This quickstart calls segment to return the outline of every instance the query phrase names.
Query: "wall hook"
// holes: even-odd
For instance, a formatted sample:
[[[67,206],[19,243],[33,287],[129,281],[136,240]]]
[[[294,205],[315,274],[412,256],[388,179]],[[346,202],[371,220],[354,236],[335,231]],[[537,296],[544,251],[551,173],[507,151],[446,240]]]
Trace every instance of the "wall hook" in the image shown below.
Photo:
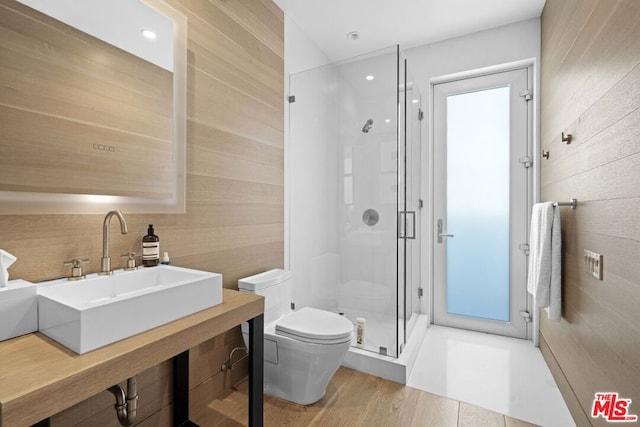
[[[564,132],[562,132],[562,141],[566,144],[570,144],[572,140],[572,134],[566,134],[566,136]]]
[[[546,159],[549,159],[550,153],[550,152],[546,150],[542,150],[542,157]]]

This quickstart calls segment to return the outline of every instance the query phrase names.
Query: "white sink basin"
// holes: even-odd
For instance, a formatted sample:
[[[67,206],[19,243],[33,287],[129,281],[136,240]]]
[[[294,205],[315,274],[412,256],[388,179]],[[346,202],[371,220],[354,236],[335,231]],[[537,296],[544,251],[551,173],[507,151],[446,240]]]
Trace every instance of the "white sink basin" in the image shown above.
[[[77,353],[81,354],[134,335],[218,304],[222,303],[222,278],[220,274],[171,266],[160,265],[156,267],[142,268],[132,271],[117,270],[111,276],[88,275],[86,279],[75,281],[61,279],[38,284],[38,325],[39,331]]]

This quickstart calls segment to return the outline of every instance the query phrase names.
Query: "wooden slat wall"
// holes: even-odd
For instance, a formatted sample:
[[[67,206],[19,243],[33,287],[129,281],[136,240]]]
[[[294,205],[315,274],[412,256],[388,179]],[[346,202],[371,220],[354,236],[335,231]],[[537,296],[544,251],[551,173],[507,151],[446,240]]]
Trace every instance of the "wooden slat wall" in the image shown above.
[[[541,103],[541,149],[550,151],[550,158],[541,160],[541,192],[543,200],[568,200],[573,197],[579,200],[578,210],[562,209],[563,247],[563,318],[560,323],[549,322],[543,312],[541,322],[542,348],[578,425],[607,425],[603,418],[593,419],[589,416],[595,392],[617,391],[623,397],[632,399],[631,412],[640,414],[640,223],[640,64],[640,3],[636,0],[547,0],[542,16]],[[604,278],[601,282],[585,273],[583,254],[584,248],[604,255]],[[573,141],[568,146],[561,142],[561,132],[573,134]]]
[[[283,267],[284,239],[284,135],[284,64],[284,16],[271,0],[165,0],[188,18],[187,214],[126,215],[130,234],[120,235],[117,224],[112,224],[111,243],[112,262],[117,267],[123,265],[116,255],[131,251],[140,252],[140,240],[149,223],[153,223],[160,238],[161,251],[168,251],[174,265],[223,273],[225,288],[236,288],[238,279],[270,268]],[[10,270],[11,278],[22,278],[36,282],[68,275],[69,269],[62,262],[79,257],[91,258],[86,271],[99,271],[102,252],[102,215],[2,215],[0,219],[0,247],[16,255],[19,259]],[[220,366],[234,347],[243,345],[239,328],[191,350],[192,412],[198,412],[247,372],[241,362],[231,374],[220,372]],[[141,374],[140,425],[170,425],[170,365],[162,364]],[[53,425],[110,426],[117,425],[111,394],[103,393],[54,417]]]

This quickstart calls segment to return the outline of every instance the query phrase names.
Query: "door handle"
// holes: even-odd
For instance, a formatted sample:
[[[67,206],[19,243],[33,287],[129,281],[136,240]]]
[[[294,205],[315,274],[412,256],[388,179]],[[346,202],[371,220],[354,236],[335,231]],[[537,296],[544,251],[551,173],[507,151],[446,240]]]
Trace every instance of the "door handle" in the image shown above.
[[[454,235],[452,234],[446,234],[446,231],[443,230],[443,220],[438,218],[437,223],[437,243],[443,243],[443,237],[454,237]]]

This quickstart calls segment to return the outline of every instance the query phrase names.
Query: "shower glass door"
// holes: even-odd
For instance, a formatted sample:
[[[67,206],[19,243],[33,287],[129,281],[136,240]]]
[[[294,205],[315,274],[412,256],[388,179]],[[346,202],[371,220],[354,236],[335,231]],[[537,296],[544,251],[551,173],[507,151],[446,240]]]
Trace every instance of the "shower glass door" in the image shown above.
[[[401,155],[398,136],[402,128],[399,110],[398,78],[399,70],[398,48],[394,47],[359,57],[337,64],[337,104],[336,108],[338,152],[337,164],[340,177],[338,181],[337,239],[340,264],[340,282],[338,286],[338,310],[355,323],[361,317],[366,323],[363,342],[354,342],[354,346],[373,353],[396,357],[399,355],[398,328],[404,324],[398,312],[401,298],[397,281],[402,267],[397,237],[399,204],[404,196],[402,189],[404,178],[399,178],[399,161]]]
[[[360,317],[366,321],[364,339],[359,343],[354,339],[353,346],[375,354],[398,357],[411,329],[413,314],[418,312],[417,282],[419,278],[418,242],[419,152],[419,90],[407,81],[406,63],[396,45],[376,52],[291,75],[289,114],[290,129],[287,161],[290,214],[289,258],[294,280],[294,301],[296,308],[310,306],[339,313],[355,324]]]
[[[407,342],[419,313],[420,302],[418,292],[420,277],[420,250],[419,241],[420,219],[420,140],[421,96],[418,88],[414,81],[403,54],[399,51],[399,77],[398,104],[399,118],[398,147],[399,151],[398,162],[398,265],[398,310],[399,314],[398,331],[398,339],[401,353],[403,347]]]
[[[527,335],[525,319],[520,313],[527,310],[526,279],[526,255],[522,245],[527,242],[527,216],[529,195],[527,154],[529,150],[529,104],[523,96],[528,86],[528,69],[521,69],[434,85],[434,323],[523,338]]]
[[[406,78],[407,74],[406,61],[398,50],[397,62],[398,66],[397,87],[398,116],[397,127],[397,148],[398,152],[397,161],[397,178],[398,182],[397,203],[397,260],[398,266],[397,271],[398,275],[396,280],[398,297],[397,306],[397,317],[398,351],[399,355],[406,340],[407,301],[409,294],[406,288],[407,276],[410,272],[407,263],[408,253],[412,247],[407,245],[408,239],[415,238],[415,212],[408,211],[407,178],[407,161],[408,157],[407,148],[407,93]]]

